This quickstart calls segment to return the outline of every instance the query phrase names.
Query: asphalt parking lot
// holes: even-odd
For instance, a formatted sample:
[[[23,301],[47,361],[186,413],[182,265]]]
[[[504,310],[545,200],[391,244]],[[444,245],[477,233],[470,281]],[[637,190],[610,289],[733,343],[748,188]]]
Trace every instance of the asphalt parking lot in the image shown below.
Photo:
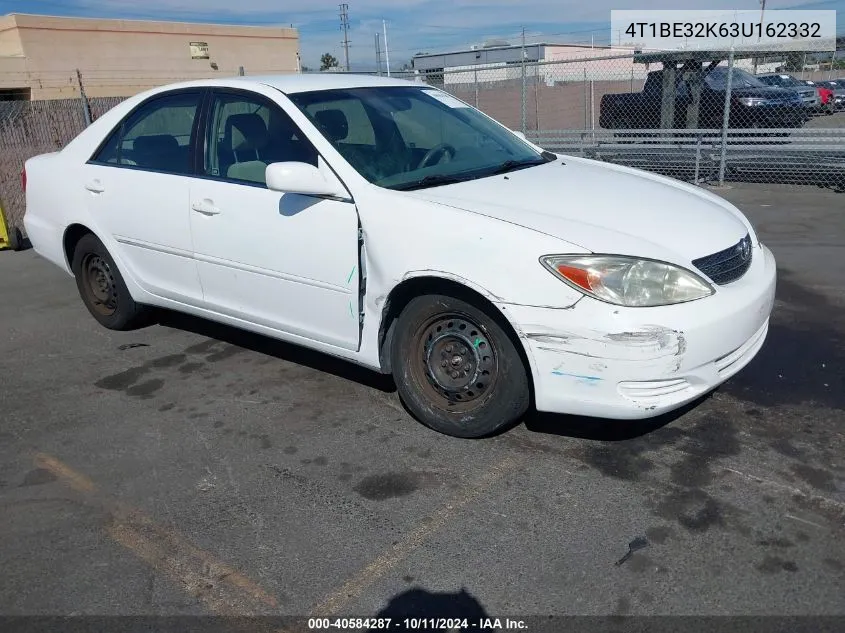
[[[767,345],[751,365],[710,397],[677,415],[647,422],[620,422],[533,415],[517,428],[496,438],[476,441],[450,439],[419,426],[403,410],[389,381],[339,361],[202,321],[166,314],[161,324],[126,334],[99,328],[80,302],[72,279],[31,252],[0,254],[0,614],[136,614],[449,615],[486,613],[492,617],[559,614],[792,614],[845,615],[845,194],[814,188],[738,185],[718,191],[746,212],[779,260],[778,298]],[[617,565],[636,536],[649,544]]]

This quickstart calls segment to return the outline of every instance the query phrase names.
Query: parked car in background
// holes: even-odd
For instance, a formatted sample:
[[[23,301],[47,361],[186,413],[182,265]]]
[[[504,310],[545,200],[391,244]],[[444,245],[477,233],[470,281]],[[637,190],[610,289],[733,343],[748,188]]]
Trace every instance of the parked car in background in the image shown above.
[[[486,436],[518,421],[531,405],[542,411],[625,419],[650,418],[694,401],[738,372],[756,356],[766,340],[776,285],[776,261],[744,215],[731,203],[703,188],[627,167],[544,151],[456,97],[427,85],[390,78],[344,74],[297,74],[195,81],[162,87],[129,98],[100,117],[62,150],[27,160],[25,227],[37,253],[75,277],[83,303],[101,326],[119,330],[141,326],[154,306],[193,314],[327,353],[392,376],[405,406],[423,423],[444,433],[464,437]]]
[[[825,86],[825,82],[821,81],[806,80],[800,80],[807,85],[815,88],[819,95],[821,104],[817,112],[822,112],[829,115],[834,113],[836,109],[835,105],[834,92],[832,88]]]
[[[834,110],[840,110],[845,109],[845,79],[839,80],[820,81],[816,83],[832,91],[832,101]]]
[[[799,127],[810,118],[800,95],[794,90],[769,86],[762,83],[753,75],[740,69],[733,69],[731,88],[730,128],[784,128]],[[661,119],[663,70],[649,72],[642,93],[605,94],[600,101],[600,126],[606,129],[659,128]],[[723,124],[725,94],[728,83],[728,68],[717,66],[706,73],[702,86],[698,123],[699,128],[721,128]],[[674,127],[685,128],[687,107],[692,99],[688,83],[679,73],[676,88],[675,116]]]
[[[815,86],[808,86],[804,81],[800,80],[789,74],[775,73],[764,74],[756,75],[756,78],[765,85],[791,90],[799,94],[804,105],[809,111],[817,111],[821,104],[821,99]]]

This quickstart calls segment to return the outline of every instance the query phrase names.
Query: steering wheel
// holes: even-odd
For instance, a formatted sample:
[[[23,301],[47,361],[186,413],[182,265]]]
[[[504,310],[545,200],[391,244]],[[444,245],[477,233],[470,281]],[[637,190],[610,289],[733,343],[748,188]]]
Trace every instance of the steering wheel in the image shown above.
[[[423,157],[419,163],[417,168],[419,169],[439,163],[446,154],[448,154],[450,159],[454,158],[456,151],[455,147],[447,143],[440,143],[428,151]]]

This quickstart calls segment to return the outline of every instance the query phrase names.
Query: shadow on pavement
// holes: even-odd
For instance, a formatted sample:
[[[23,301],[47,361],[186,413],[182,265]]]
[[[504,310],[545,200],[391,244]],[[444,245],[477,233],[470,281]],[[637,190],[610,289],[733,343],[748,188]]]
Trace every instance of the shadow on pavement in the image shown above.
[[[401,631],[419,630],[420,626],[405,620],[424,619],[467,620],[471,629],[473,622],[477,623],[483,618],[488,617],[485,609],[477,599],[464,589],[455,593],[438,593],[419,588],[414,588],[394,596],[388,603],[375,617],[380,618],[390,618],[392,622],[390,630]]]
[[[157,319],[158,324],[164,327],[178,329],[223,342],[292,363],[337,376],[383,392],[395,392],[395,386],[391,376],[383,375],[353,363],[296,345],[190,315],[169,311],[161,311]]]
[[[525,416],[524,424],[528,430],[536,433],[562,436],[574,438],[610,442],[616,442],[634,439],[647,435],[668,425],[699,406],[713,394],[706,394],[674,411],[644,420],[618,420],[580,416],[572,416],[534,411]]]

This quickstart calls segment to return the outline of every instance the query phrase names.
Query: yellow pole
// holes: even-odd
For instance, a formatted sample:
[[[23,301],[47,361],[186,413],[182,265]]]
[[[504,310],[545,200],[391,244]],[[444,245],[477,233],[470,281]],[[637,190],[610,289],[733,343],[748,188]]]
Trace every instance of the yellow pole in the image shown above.
[[[18,242],[18,234],[15,227],[9,228],[6,218],[2,202],[0,199],[0,250],[5,250],[7,249],[16,250],[20,248],[20,244]]]

